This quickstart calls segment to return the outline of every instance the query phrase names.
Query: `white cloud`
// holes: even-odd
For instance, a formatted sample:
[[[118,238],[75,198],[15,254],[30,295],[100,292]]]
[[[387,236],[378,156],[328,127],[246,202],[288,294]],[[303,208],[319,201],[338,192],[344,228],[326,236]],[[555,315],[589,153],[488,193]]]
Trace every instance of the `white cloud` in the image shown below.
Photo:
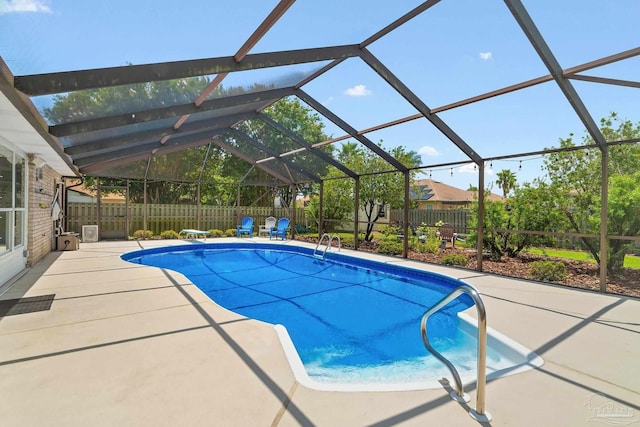
[[[467,163],[457,169],[456,170],[460,173],[478,174],[478,168],[476,164],[474,163]],[[489,166],[489,163],[485,162],[485,170],[484,168],[485,175],[492,176],[494,173],[493,169]]]
[[[428,146],[422,146],[418,151],[419,155],[429,156],[439,156],[440,154],[434,147]]]
[[[348,96],[367,96],[372,95],[373,92],[371,90],[367,89],[365,85],[360,84],[353,87],[345,90],[344,94]]]
[[[458,172],[461,173],[467,173],[476,174],[478,173],[477,168],[477,164],[475,168],[474,167],[475,163],[468,163],[458,168]]]
[[[479,55],[482,60],[487,61],[491,60],[492,58],[492,53],[490,52],[480,52]]]
[[[40,0],[0,0],[0,15],[4,14],[13,13],[33,12],[38,13],[52,13],[50,7],[45,4]]]

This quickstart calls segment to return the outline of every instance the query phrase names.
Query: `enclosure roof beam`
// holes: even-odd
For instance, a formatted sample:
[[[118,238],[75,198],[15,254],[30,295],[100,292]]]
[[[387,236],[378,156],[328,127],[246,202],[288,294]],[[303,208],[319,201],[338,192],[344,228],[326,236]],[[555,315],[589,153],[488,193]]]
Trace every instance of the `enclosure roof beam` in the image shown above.
[[[606,149],[606,140],[575,89],[569,80],[564,76],[564,72],[556,58],[520,0],[503,0],[536,51],[576,113],[595,142],[599,144],[602,150]]]
[[[173,128],[162,128],[109,138],[97,139],[66,147],[64,151],[75,159],[82,158],[83,155],[116,149],[122,146],[133,146],[141,142],[148,142],[153,139],[158,140],[162,138],[186,134],[198,131],[205,131],[209,129],[217,129],[221,127],[229,127],[238,122],[256,117],[257,113],[253,111],[251,112],[220,117],[215,119],[203,120],[186,124],[177,130]],[[160,142],[156,141],[160,147]]]
[[[268,125],[275,129],[308,150],[310,152],[336,168],[352,178],[356,178],[357,174],[329,155],[321,150],[315,149],[300,136],[275,121],[263,113],[259,113],[258,118]]]
[[[346,132],[352,137],[360,142],[383,159],[392,165],[399,171],[405,172],[409,169],[379,146],[371,141],[366,137],[360,134],[351,126],[316,100],[301,89],[298,89],[295,94],[302,100],[309,105],[319,113],[335,124]]]
[[[262,22],[245,42],[234,56],[234,60],[238,62],[242,61],[247,54],[268,31],[285,13],[296,0],[281,0],[266,18]]]
[[[482,163],[482,158],[452,129],[439,117],[431,112],[428,106],[416,95],[396,76],[373,55],[365,48],[363,48],[360,57],[366,63],[392,87],[402,96],[454,144],[466,155],[477,164]]]
[[[567,76],[569,79],[586,81],[590,82],[624,86],[636,88],[640,88],[640,81],[633,81],[592,76],[583,75],[579,74],[571,74]]]
[[[439,107],[433,108],[431,112],[436,113],[445,111],[487,99],[516,91],[554,80],[553,76],[549,74],[495,90]],[[613,54],[609,56],[568,68],[563,71],[563,75],[568,78],[572,78],[576,73],[599,67],[640,55],[640,47]]]
[[[552,75],[546,75],[488,92],[452,103],[431,109],[431,113],[438,113],[491,98],[523,89],[554,80]],[[575,73],[599,67],[640,55],[640,47],[639,47],[575,66],[564,70],[563,74],[568,78],[574,78]],[[425,117],[419,113],[358,131],[359,134],[365,134],[400,124],[419,119]],[[347,139],[351,136],[347,134],[329,140],[314,144],[314,147],[330,144]]]
[[[423,3],[385,27],[368,38],[360,44],[361,49],[362,48],[366,47],[399,27],[420,14],[438,3],[441,0],[428,0]]]
[[[336,46],[254,54],[246,55],[241,62],[237,62],[233,56],[192,60],[114,67],[95,69],[18,76],[14,76],[14,87],[23,93],[33,96],[70,92],[87,89],[91,89],[192,77],[290,65],[356,57],[359,53],[359,47],[355,45]]]
[[[333,68],[343,62],[347,58],[338,59],[334,60],[320,69],[316,71],[299,82],[294,87],[297,89],[307,84],[316,78],[320,76]]]
[[[232,129],[230,132],[240,138],[244,139],[258,149],[266,153],[282,163],[287,166],[297,171],[311,179],[317,182],[321,182],[321,178],[314,174],[308,171],[304,168],[296,164],[292,161],[288,159],[280,157],[279,153],[276,152],[266,145],[256,140],[247,134],[236,129]]]
[[[209,100],[204,102],[198,108],[192,103],[120,114],[107,117],[78,121],[55,125],[49,127],[49,133],[56,136],[65,136],[122,126],[181,116],[185,114],[190,114],[212,110],[269,102],[294,94],[295,88],[281,88],[248,93]],[[251,110],[256,111],[258,107],[252,107]]]
[[[179,145],[164,147],[155,150],[143,152],[133,155],[129,155],[125,157],[117,158],[113,159],[109,156],[105,161],[89,164],[80,168],[80,172],[83,174],[91,174],[99,171],[132,163],[136,161],[149,159],[153,157],[168,154],[195,147],[205,145],[211,142],[211,138],[206,138],[208,139],[199,140]]]
[[[236,148],[228,145],[223,142],[219,139],[214,139],[212,142],[219,147],[231,154],[236,156],[259,169],[263,170],[263,171],[277,179],[287,184],[291,184],[294,182],[286,177],[274,171],[270,168],[260,163],[248,156]]]
[[[110,150],[106,152],[88,155],[81,158],[74,159],[75,163],[81,167],[94,163],[102,162],[111,158],[124,158],[128,156],[134,156],[140,153],[147,152],[155,154],[160,150],[170,147],[183,146],[194,141],[201,141],[205,140],[205,144],[210,141],[205,139],[225,133],[230,128],[227,126],[222,126],[216,129],[209,129],[205,131],[184,135],[169,139],[165,144],[161,145],[156,140],[132,146],[128,146],[114,150]]]
[[[278,4],[246,41],[236,53],[234,57],[235,62],[240,62],[248,53],[287,10],[293,4],[295,0],[281,0]],[[194,102],[194,106],[198,107],[202,104],[213,90],[218,87],[229,73],[220,73],[213,79],[201,93]],[[180,117],[173,126],[176,129],[180,128],[184,122],[188,119],[189,114],[185,114]]]

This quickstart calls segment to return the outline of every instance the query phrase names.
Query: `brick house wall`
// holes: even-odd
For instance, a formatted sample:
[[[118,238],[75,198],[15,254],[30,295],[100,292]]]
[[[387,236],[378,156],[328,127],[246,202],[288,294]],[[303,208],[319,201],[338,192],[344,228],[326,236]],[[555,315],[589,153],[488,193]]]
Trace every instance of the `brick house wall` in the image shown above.
[[[56,183],[61,181],[61,175],[47,165],[39,168],[32,162],[28,162],[29,171],[28,186],[28,217],[27,246],[28,250],[27,265],[32,266],[35,264],[51,251],[56,249],[55,224],[51,216],[52,205],[54,196],[56,191]]]

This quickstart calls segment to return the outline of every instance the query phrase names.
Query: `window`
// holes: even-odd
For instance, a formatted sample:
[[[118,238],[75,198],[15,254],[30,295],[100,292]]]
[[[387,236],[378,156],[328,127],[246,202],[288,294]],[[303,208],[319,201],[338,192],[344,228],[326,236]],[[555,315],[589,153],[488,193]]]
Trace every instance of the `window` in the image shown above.
[[[25,159],[16,154],[15,155],[15,201],[14,208],[25,208],[25,195],[26,191],[25,186],[25,169],[26,164]]]
[[[14,233],[14,247],[20,246],[24,244],[24,219],[25,211],[15,211],[15,218],[14,222],[15,226]]]
[[[0,147],[0,209],[5,208],[12,208],[13,180],[13,166],[12,168],[13,153],[9,150],[1,146]]]
[[[26,223],[26,163],[25,159],[6,147],[0,145],[0,254],[12,251],[15,248],[24,245],[24,240]]]
[[[4,211],[0,211],[0,255],[8,250],[7,243],[7,238],[9,234],[7,216],[8,212]]]

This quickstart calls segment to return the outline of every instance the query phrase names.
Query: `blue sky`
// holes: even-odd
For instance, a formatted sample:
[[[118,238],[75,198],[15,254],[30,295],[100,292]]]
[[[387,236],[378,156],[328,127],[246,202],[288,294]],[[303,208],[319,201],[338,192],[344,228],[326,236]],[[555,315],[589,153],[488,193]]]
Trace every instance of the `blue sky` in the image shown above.
[[[232,2],[145,0],[111,0],[107,2],[60,0],[0,0],[0,54],[14,75],[31,74],[233,55],[277,3],[273,0],[236,0]],[[503,1],[494,0],[444,0],[368,48],[377,57],[432,109],[549,73],[510,14]],[[510,94],[439,113],[440,117],[483,157],[534,151],[557,145],[559,139],[573,133],[582,137],[584,127],[554,81]],[[639,0],[522,0],[563,69],[640,46],[640,31],[636,30],[640,9]],[[364,0],[336,1],[298,0],[250,52],[254,53],[358,43],[421,3],[417,1],[396,2]],[[349,60],[302,88],[358,130],[418,113],[360,59]],[[389,147],[402,145],[421,154],[425,165],[466,160],[463,154],[424,119],[368,134],[369,139]],[[596,121],[614,111],[635,122],[640,121],[640,100],[638,89],[572,80],[573,85]],[[522,183],[541,175],[539,157],[493,162],[485,179],[490,187],[498,170],[511,169]],[[463,188],[477,184],[477,175],[472,166],[426,169],[424,175]],[[287,75],[313,70],[317,65],[300,65],[287,70],[265,70],[235,74],[225,81],[226,85],[273,81]],[[640,56],[583,73],[583,74],[638,81],[640,74]],[[341,137],[344,132],[328,122],[327,133]],[[37,105],[47,105],[48,99],[35,99]]]

